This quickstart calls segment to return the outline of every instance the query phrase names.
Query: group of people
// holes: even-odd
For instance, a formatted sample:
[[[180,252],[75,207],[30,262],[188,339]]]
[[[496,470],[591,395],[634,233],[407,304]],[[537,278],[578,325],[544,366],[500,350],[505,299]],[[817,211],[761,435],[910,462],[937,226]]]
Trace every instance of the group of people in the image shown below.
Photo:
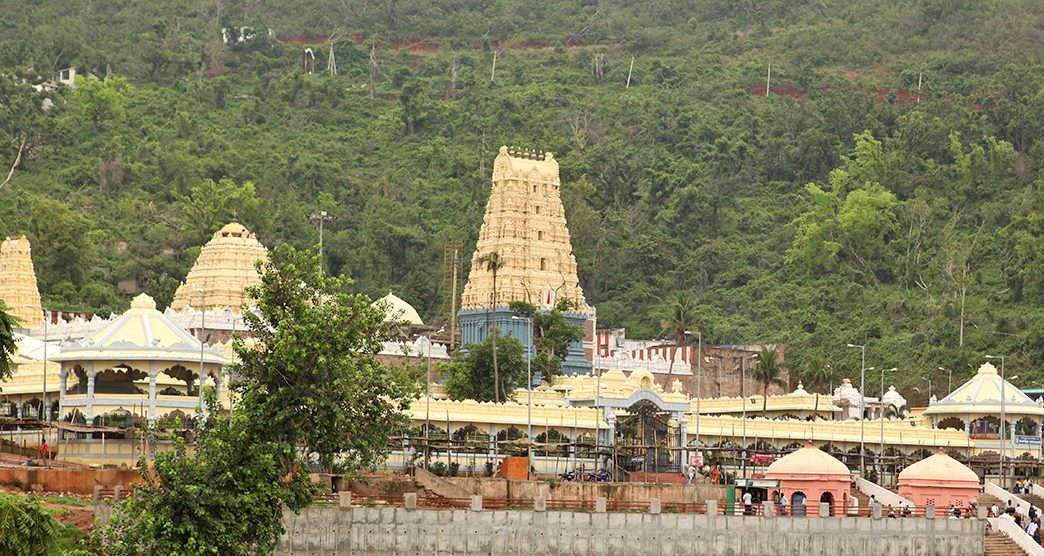
[[[1028,494],[1032,492],[1032,481],[1028,480],[1024,482],[1020,479],[1016,480],[1014,490],[1015,494]]]
[[[1039,544],[1041,543],[1041,521],[1039,513],[1036,507],[1031,506],[1027,515],[1023,515],[1020,509],[1014,504],[1012,500],[1008,500],[1002,512],[995,503],[990,510],[990,514],[994,517],[1000,517],[1003,515],[1009,517]]]

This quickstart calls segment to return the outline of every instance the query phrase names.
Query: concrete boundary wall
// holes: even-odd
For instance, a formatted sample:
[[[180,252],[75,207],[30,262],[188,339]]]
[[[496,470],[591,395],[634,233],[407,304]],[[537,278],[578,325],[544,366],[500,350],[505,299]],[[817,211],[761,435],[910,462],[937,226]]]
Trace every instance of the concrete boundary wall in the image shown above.
[[[288,511],[283,516],[287,530],[277,550],[276,556],[385,556],[415,554],[509,556],[545,555],[594,556],[683,556],[793,555],[824,556],[855,555],[982,556],[984,549],[984,522],[972,519],[936,519],[806,518],[739,516],[732,517],[685,514],[548,512],[526,511],[416,510],[387,508],[311,506],[298,515]]]

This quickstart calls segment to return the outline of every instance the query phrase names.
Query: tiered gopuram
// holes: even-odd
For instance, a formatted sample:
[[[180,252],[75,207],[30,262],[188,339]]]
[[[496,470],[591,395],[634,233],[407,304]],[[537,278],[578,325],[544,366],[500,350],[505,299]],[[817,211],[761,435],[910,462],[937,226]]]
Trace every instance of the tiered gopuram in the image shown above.
[[[8,237],[0,246],[0,300],[10,308],[9,313],[18,319],[20,328],[33,329],[43,324],[43,311],[32,259],[30,241],[23,235],[15,237]]]
[[[526,301],[540,308],[551,308],[561,299],[572,301],[569,317],[574,323],[582,326],[593,311],[586,303],[577,275],[577,265],[571,249],[570,238],[560,194],[559,165],[550,152],[525,151],[501,147],[493,165],[492,188],[472,260],[469,278],[462,295],[460,316],[464,343],[481,342],[489,333],[491,321],[504,332],[525,341],[527,337],[524,323],[512,319],[507,305],[512,301]],[[591,364],[584,358],[582,342],[571,349],[563,368],[566,372],[588,372]],[[490,253],[496,253],[500,263],[496,275],[496,300],[493,294],[493,273],[485,262]]]
[[[268,251],[249,230],[239,223],[233,222],[216,232],[212,240],[202,247],[200,254],[185,281],[177,290],[170,306],[176,311],[191,307],[198,310],[217,311],[227,307],[238,313],[244,303],[250,304],[245,288],[260,284],[260,277],[255,267],[256,260],[267,261]]]

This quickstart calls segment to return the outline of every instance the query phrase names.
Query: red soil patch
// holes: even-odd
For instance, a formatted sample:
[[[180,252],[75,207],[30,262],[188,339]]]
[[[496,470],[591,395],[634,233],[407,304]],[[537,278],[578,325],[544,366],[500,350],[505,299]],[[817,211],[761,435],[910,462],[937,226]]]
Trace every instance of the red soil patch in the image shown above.
[[[434,42],[423,40],[418,40],[406,46],[406,50],[409,52],[436,52],[440,49],[440,45]]]
[[[483,45],[483,41],[479,40],[472,41],[473,48],[477,50],[482,49]],[[495,40],[490,42],[491,49],[495,49],[499,48],[499,41]]]
[[[534,50],[550,48],[550,45],[539,41],[529,40],[531,41],[527,41],[511,45],[510,48],[517,50]]]
[[[905,89],[895,89],[886,87],[878,89],[876,98],[878,102],[887,102],[894,94],[895,104],[899,106],[917,102],[921,99],[927,98],[924,93],[919,93]]]
[[[770,94],[780,96],[789,96],[795,98],[803,98],[804,94],[794,86],[786,85],[770,86]],[[765,96],[765,88],[764,84],[755,84],[750,87],[749,93],[754,96]]]

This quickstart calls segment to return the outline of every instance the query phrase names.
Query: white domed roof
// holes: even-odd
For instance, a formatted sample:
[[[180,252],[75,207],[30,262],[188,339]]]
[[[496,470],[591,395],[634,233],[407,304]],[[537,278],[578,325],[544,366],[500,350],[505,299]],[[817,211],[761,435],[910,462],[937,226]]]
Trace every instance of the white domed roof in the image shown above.
[[[923,480],[935,480],[951,482],[959,481],[979,483],[979,477],[973,470],[948,455],[941,448],[938,453],[911,465],[902,471],[897,478],[900,483],[916,479]]]
[[[386,305],[386,322],[391,321],[402,323],[409,325],[424,325],[423,321],[413,306],[389,291],[388,295],[375,302],[375,304],[383,301]]]
[[[804,447],[783,457],[768,466],[765,475],[769,478],[774,478],[780,475],[807,475],[850,478],[851,472],[846,465],[828,453],[821,450],[809,443]]]
[[[52,359],[58,361],[119,360],[153,360],[198,362],[202,356],[206,363],[225,365],[227,361],[219,350],[204,348],[202,354],[199,340],[171,321],[156,309],[156,304],[153,298],[143,293],[133,299],[130,309],[107,325],[77,342],[64,346],[60,354]]]
[[[1000,413],[1001,390],[1004,389],[1005,409],[1009,415],[1044,415],[1044,409],[1015,386],[1000,377],[995,366],[986,361],[979,369],[976,375],[942,399],[934,402],[924,411],[924,415],[940,415],[976,413]]]

